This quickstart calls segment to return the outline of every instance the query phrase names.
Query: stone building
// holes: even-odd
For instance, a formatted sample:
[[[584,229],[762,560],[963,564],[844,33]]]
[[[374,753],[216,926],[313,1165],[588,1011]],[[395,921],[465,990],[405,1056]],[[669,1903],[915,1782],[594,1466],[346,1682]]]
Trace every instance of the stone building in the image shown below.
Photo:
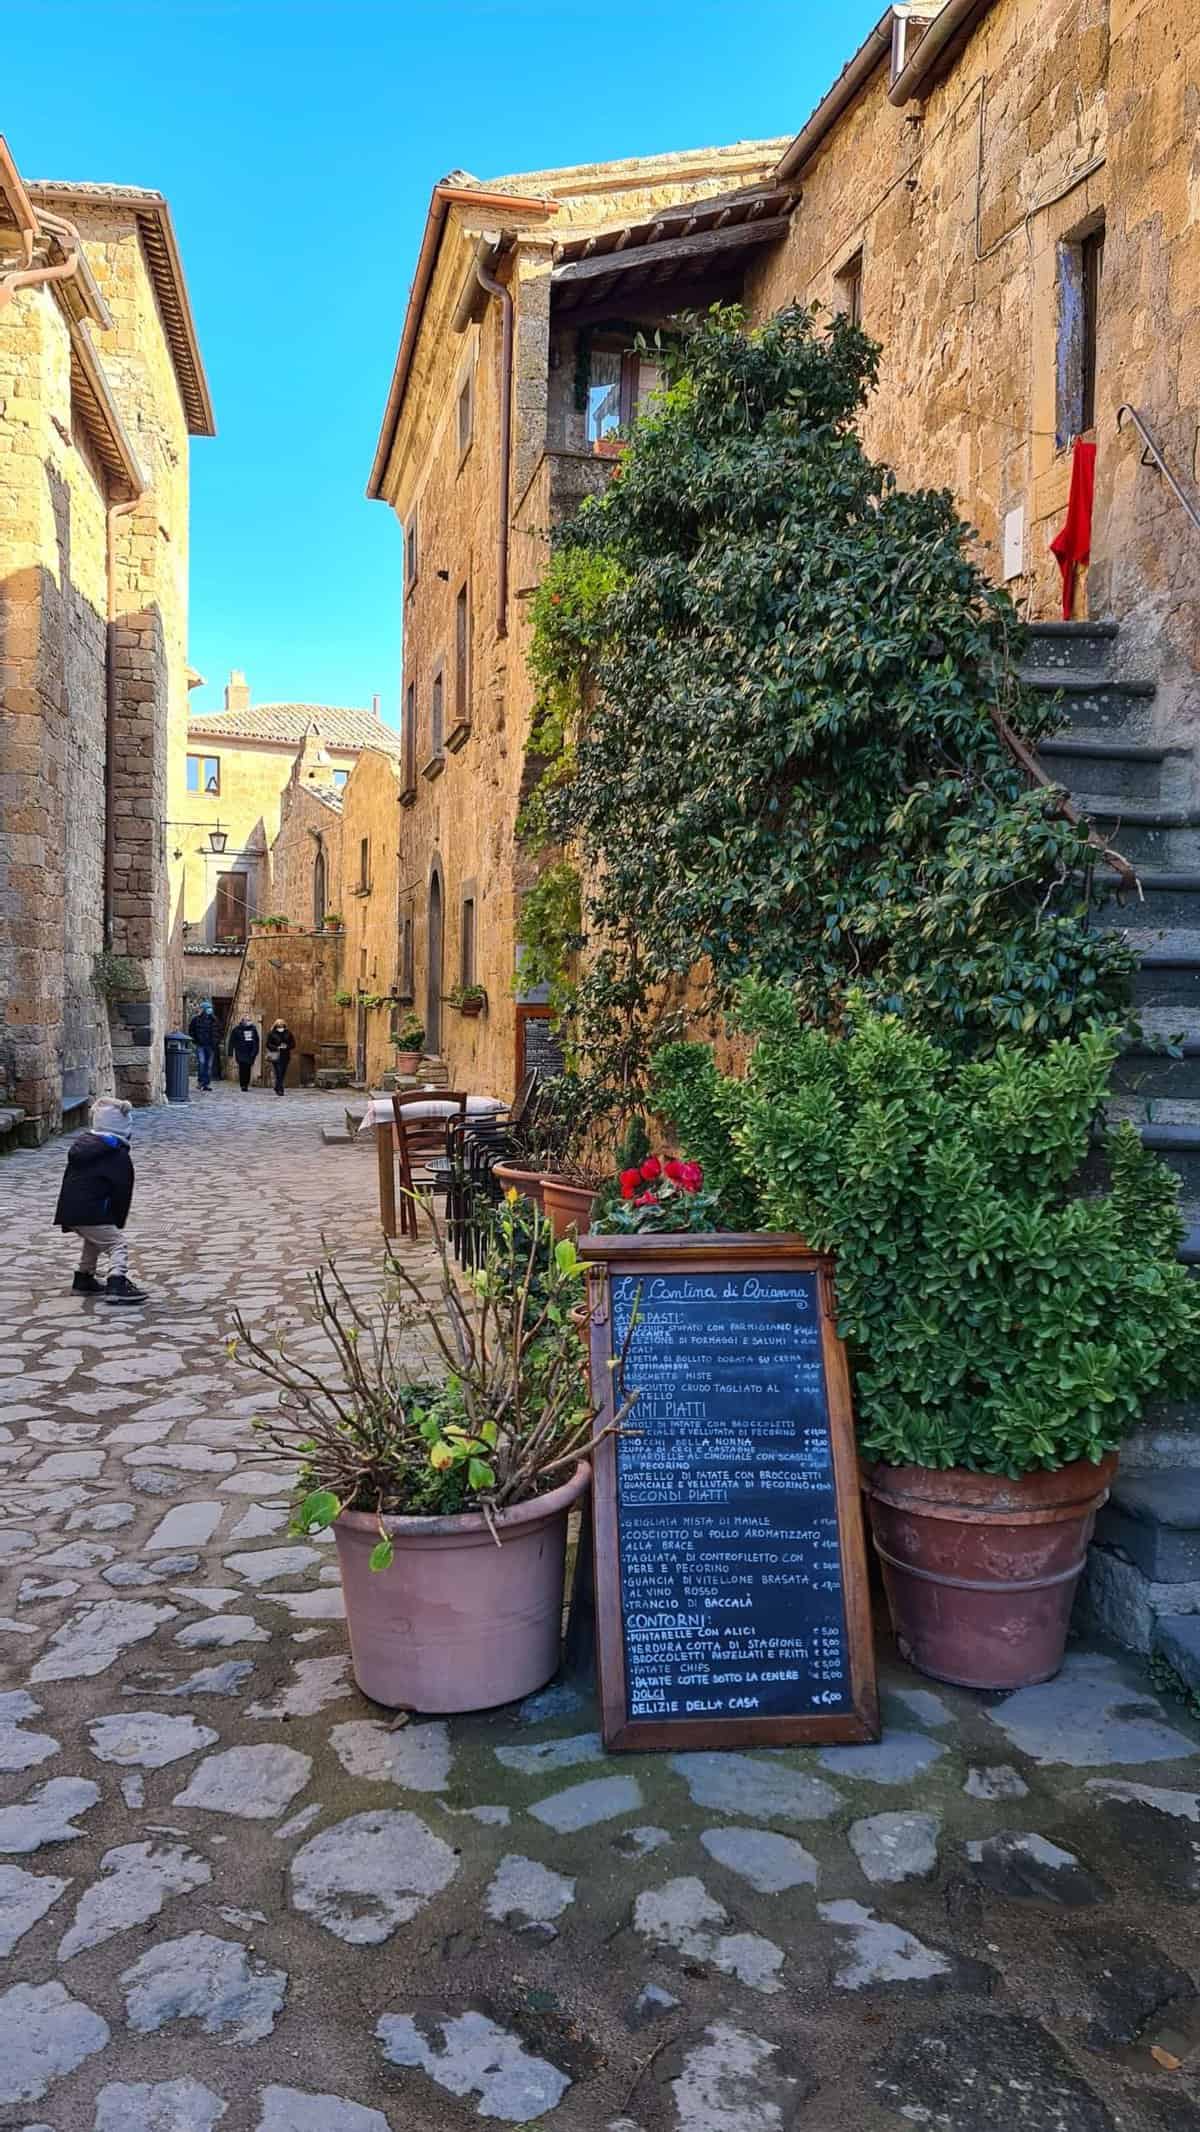
[[[284,796],[297,781],[340,792],[364,749],[399,752],[399,736],[372,710],[293,702],[252,703],[244,675],[234,670],[226,687],[224,710],[192,713],[188,723],[184,797],[178,838],[184,871],[184,912],[190,945],[244,942],[252,918],[285,907],[273,901],[270,852],[280,829]],[[306,923],[320,893],[319,869],[304,911]],[[223,848],[212,850],[211,831],[224,835]]]
[[[149,1102],[162,1091],[162,1038],[180,990],[179,867],[168,851],[165,825],[183,787],[187,699],[188,437],[214,434],[212,412],[169,207],[159,192],[99,184],[23,183],[7,147],[0,141],[0,882],[0,1105],[19,1110],[25,1136],[43,1138],[101,1089]],[[95,981],[103,950],[123,961],[108,965],[112,1002]]]
[[[398,904],[394,907],[393,966],[426,1025],[428,1052],[445,1058],[452,1085],[505,1095],[518,1077],[520,1016],[513,988],[519,950],[521,896],[532,877],[513,833],[524,781],[530,704],[525,606],[544,566],[549,529],[610,477],[604,438],[654,385],[653,369],[633,358],[636,324],[743,292],[748,260],[783,232],[791,191],[768,182],[785,143],[773,140],[480,181],[457,172],[434,188],[368,492],[395,509],[404,527],[404,660]],[[483,984],[488,1007],[475,1021],[456,1014],[447,996],[462,981]],[[343,810],[347,864],[354,866],[350,811],[355,775]],[[632,273],[614,248],[633,243],[638,257]]]

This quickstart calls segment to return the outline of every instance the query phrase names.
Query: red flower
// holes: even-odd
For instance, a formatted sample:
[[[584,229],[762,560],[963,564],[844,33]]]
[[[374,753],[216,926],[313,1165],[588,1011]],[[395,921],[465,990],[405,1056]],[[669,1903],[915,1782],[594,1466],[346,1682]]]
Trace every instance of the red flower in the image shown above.
[[[692,1193],[699,1191],[703,1183],[703,1170],[700,1164],[693,1162],[688,1162],[681,1165],[681,1173],[680,1181],[684,1189]]]
[[[649,1206],[656,1206],[660,1204],[658,1195],[653,1192],[647,1191],[636,1198],[634,1202],[636,1207]]]
[[[635,1167],[627,1169],[620,1173],[620,1188],[622,1198],[627,1200],[633,1197],[636,1190],[641,1181],[641,1171]]]
[[[656,1181],[662,1175],[662,1164],[656,1156],[651,1155],[641,1164],[640,1173],[642,1179],[648,1182]]]
[[[669,1180],[677,1184],[682,1184],[684,1180],[685,1166],[677,1157],[666,1161],[664,1165],[664,1173]]]

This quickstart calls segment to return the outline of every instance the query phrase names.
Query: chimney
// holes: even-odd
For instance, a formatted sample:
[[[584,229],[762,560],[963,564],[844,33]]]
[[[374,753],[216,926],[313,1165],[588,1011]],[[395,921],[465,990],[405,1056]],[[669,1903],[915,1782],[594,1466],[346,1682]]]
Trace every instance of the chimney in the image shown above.
[[[379,720],[381,715],[380,706],[381,699],[380,694],[377,692],[372,695],[372,714],[375,719]]]
[[[245,675],[241,670],[233,669],[230,673],[224,692],[224,704],[227,711],[249,710],[251,701],[250,692]]]

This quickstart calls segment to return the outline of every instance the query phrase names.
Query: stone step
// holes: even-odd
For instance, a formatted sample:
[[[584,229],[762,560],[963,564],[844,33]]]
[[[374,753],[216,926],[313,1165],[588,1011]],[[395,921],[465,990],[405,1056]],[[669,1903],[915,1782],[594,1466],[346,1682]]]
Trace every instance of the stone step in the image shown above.
[[[1097,1515],[1095,1534],[1097,1543],[1120,1553],[1154,1583],[1185,1583],[1200,1580],[1200,1467],[1180,1466],[1149,1470],[1119,1468],[1107,1503]]]
[[[1031,624],[1028,631],[1030,651],[1039,669],[1074,671],[1105,670],[1111,657],[1114,643],[1118,635],[1118,624],[1110,619],[1091,622],[1043,622]]]
[[[1151,1649],[1153,1655],[1165,1661],[1190,1692],[1200,1695],[1200,1615],[1193,1613],[1160,1616],[1154,1626]]]
[[[1170,751],[1164,748],[1112,739],[1056,736],[1039,744],[1038,753],[1047,774],[1070,790],[1080,806],[1089,804],[1077,796],[1083,790],[1100,791],[1117,801],[1152,805],[1163,800],[1164,773],[1174,755],[1183,755],[1186,751]]]
[[[1134,978],[1133,988],[1135,1004],[1142,1010],[1190,1009],[1200,1013],[1200,950],[1195,955],[1149,950],[1142,957]]]
[[[24,1110],[15,1106],[0,1107],[0,1153],[13,1152],[21,1143],[21,1129],[26,1117]]]
[[[1182,1200],[1191,1205],[1200,1199],[1200,1126],[1151,1122],[1139,1126],[1139,1134],[1144,1146],[1161,1157],[1180,1179]]]
[[[1123,802],[1109,794],[1072,792],[1073,801],[1105,843],[1133,863],[1139,871],[1194,872],[1200,877],[1200,809]]]
[[[1096,922],[1110,930],[1135,930],[1146,946],[1154,945],[1154,935],[1173,930],[1183,930],[1200,935],[1200,870],[1186,869],[1171,870],[1145,869],[1139,873],[1140,897],[1134,889],[1122,889],[1119,877],[1102,868],[1096,874],[1097,903],[1095,913]]]
[[[1153,708],[1156,686],[1153,682],[1067,673],[1059,675],[1041,669],[1021,676],[1027,685],[1056,696],[1061,728],[1052,738],[1079,737],[1098,743],[1111,736],[1127,744],[1154,745]]]
[[[1188,1035],[1179,1047],[1180,1056],[1173,1057],[1146,1044],[1132,1044],[1123,1051],[1115,1066],[1112,1085],[1118,1091],[1144,1100],[1162,1098],[1189,1101],[1200,1101],[1200,1038]]]

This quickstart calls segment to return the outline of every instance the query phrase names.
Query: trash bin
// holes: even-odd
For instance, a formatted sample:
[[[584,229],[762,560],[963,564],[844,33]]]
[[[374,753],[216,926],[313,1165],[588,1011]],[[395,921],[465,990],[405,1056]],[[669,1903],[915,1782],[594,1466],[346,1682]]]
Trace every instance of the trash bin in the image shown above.
[[[172,1032],[165,1037],[166,1096],[169,1103],[186,1103],[189,1099],[189,1069],[191,1049],[191,1042],[188,1036],[181,1032]]]

